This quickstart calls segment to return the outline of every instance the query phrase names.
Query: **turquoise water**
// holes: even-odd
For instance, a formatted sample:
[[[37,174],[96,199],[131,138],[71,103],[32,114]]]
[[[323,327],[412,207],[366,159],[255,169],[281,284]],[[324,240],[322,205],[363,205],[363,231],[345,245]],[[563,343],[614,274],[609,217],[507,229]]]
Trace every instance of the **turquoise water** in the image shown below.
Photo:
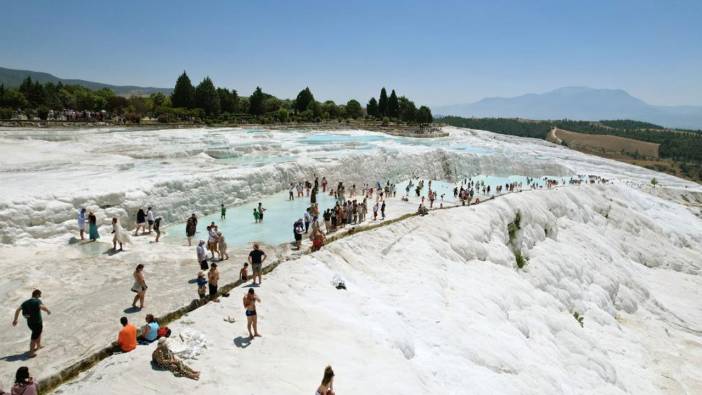
[[[467,181],[481,182],[486,186],[492,187],[489,196],[496,195],[495,188],[498,186],[513,183],[522,183],[522,189],[525,190],[529,188],[528,183],[529,177],[514,175],[503,177],[481,175],[470,177]],[[441,201],[441,195],[444,194],[444,202],[455,202],[453,190],[457,185],[460,189],[463,179],[455,183],[439,180],[432,180],[432,190],[437,192],[437,202]],[[406,194],[406,187],[410,181],[404,181],[396,185],[397,196],[402,196]],[[545,180],[542,176],[535,178],[531,178],[531,184],[540,187],[545,187]],[[567,184],[571,179],[571,177],[546,177],[549,179],[558,181],[560,185]],[[413,185],[409,191],[409,199],[416,198],[416,186],[419,180],[412,180]],[[429,189],[428,179],[424,179],[424,187],[420,192],[420,196],[426,197]],[[481,191],[479,194],[476,190],[476,197],[484,196]],[[504,189],[502,193],[507,193]]]
[[[211,222],[215,222],[225,237],[229,247],[241,247],[256,241],[271,245],[275,245],[293,241],[293,223],[298,219],[303,217],[305,211],[310,205],[310,199],[306,196],[289,201],[287,190],[265,198],[238,206],[227,208],[226,220],[221,220],[219,212],[198,218],[198,232],[194,238],[204,240],[208,237],[206,228]],[[168,236],[164,239],[174,242],[185,240],[185,223],[169,227]],[[327,193],[318,193],[317,200],[320,210],[320,214],[325,210],[334,206],[336,200]],[[254,223],[253,209],[257,207],[259,200],[265,209],[263,222],[259,223]]]
[[[219,229],[224,235],[230,247],[241,247],[257,241],[270,245],[279,245],[293,240],[293,224],[297,219],[302,218],[306,209],[310,206],[309,197],[296,198],[292,201],[288,201],[288,192],[284,191],[261,199],[227,209],[227,216],[226,220],[221,220],[219,212],[198,218],[198,232],[195,239],[207,240],[206,226],[213,222],[218,225]],[[514,182],[523,182],[523,188],[527,189],[527,177],[521,176],[498,177],[481,175],[472,177],[472,181],[481,181],[492,187],[490,196],[495,195],[494,190],[496,186]],[[436,207],[441,202],[441,194],[444,194],[444,202],[448,204],[457,202],[453,195],[453,188],[462,182],[454,183],[438,180],[432,180],[432,190],[437,191]],[[169,242],[182,242],[185,238],[185,223],[169,226],[167,234],[163,239]],[[336,200],[327,193],[320,192],[316,198],[321,212],[335,205]],[[260,200],[265,210],[263,223],[254,223],[253,210]],[[405,188],[410,181],[404,181],[396,184],[397,198],[405,195]],[[429,180],[425,180],[424,188],[420,191],[420,196],[427,196]],[[418,201],[413,186],[409,194],[409,201]],[[539,186],[545,186],[544,178],[536,178],[531,181]],[[547,177],[551,179],[555,179],[562,183],[570,181],[570,177]],[[362,200],[360,187],[357,188],[357,199]],[[479,192],[475,197],[485,197]],[[418,180],[414,179],[412,183],[417,184]]]

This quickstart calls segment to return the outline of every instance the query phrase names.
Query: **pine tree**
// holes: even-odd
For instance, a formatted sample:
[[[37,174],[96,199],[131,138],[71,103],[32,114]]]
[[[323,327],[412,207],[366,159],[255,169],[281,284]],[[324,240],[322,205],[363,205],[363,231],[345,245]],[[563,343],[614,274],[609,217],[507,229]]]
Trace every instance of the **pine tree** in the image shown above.
[[[367,114],[372,117],[378,117],[379,113],[378,103],[374,97],[372,97],[369,101],[367,105],[366,110]]]
[[[219,97],[220,102],[221,112],[226,113],[238,113],[238,96],[236,90],[229,91],[223,88],[217,88],[217,93]]]
[[[249,98],[249,113],[252,115],[261,115],[265,112],[264,102],[265,98],[263,93],[260,87],[257,87],[253,94]]]
[[[388,101],[388,106],[387,115],[392,118],[398,118],[399,116],[399,104],[397,96],[394,90],[392,90],[391,94]]]
[[[383,117],[388,115],[388,100],[386,91],[384,87],[381,90],[378,105],[378,115],[379,117]]]
[[[418,111],[417,114],[417,122],[424,124],[429,124],[433,122],[433,118],[431,112],[429,108],[425,106],[421,106]]]
[[[220,114],[220,100],[213,83],[209,77],[207,77],[195,88],[195,107],[203,109],[208,116]]]
[[[309,88],[310,87],[306,87],[306,88],[299,92],[295,101],[295,108],[298,113],[305,111],[309,107],[310,103],[314,102],[314,97]]]
[[[194,108],[194,101],[195,89],[185,71],[179,77],[176,82],[174,90],[171,96],[171,102],[173,107],[178,108]]]

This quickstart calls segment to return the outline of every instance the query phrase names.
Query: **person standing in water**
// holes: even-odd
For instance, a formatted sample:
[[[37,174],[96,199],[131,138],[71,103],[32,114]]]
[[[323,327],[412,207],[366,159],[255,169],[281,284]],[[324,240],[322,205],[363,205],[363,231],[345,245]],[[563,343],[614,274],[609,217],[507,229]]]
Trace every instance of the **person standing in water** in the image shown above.
[[[217,240],[220,257],[220,260],[228,260],[229,256],[227,250],[227,244],[224,236],[221,232],[217,232],[217,236],[218,236]]]
[[[161,218],[160,216],[155,218],[153,226],[153,230],[155,231],[156,235],[155,242],[157,242],[159,241],[161,232],[160,233],[160,228],[162,217]]]
[[[335,375],[333,371],[331,366],[327,366],[324,371],[323,379],[321,383],[317,389],[315,395],[335,395],[333,388],[333,379]]]
[[[264,217],[264,213],[266,210],[266,209],[262,207],[262,203],[260,201],[258,204],[259,220],[259,222],[262,222]]]
[[[385,200],[383,200],[381,206],[380,211],[381,209],[381,219],[384,220],[385,218],[385,213],[386,205]]]
[[[249,288],[247,293],[243,299],[243,304],[245,308],[245,314],[247,318],[247,327],[249,334],[251,340],[255,337],[261,337],[257,330],[257,321],[256,302],[261,302],[260,298],[255,294],[254,288]],[[253,333],[251,332],[253,327]]]
[[[142,208],[139,208],[137,214],[136,227],[134,235],[137,236],[138,234],[139,229],[141,228],[142,232],[142,234],[145,233],[146,214]]]
[[[98,231],[97,223],[97,219],[94,213],[90,212],[88,216],[89,230],[89,237],[91,241],[95,241],[100,237]]]
[[[197,218],[194,212],[191,216],[187,221],[186,224],[186,236],[188,241],[188,245],[191,246],[191,241],[194,236],[195,236],[197,224]]]
[[[293,183],[290,183],[289,192],[289,196],[288,200],[292,201],[293,199],[294,201],[294,193],[295,187]]]
[[[113,239],[113,251],[117,251],[117,243],[119,243],[120,249],[118,250],[123,251],[123,243],[129,243],[130,241],[129,236],[125,230],[121,226],[117,218],[113,216],[112,221],[113,229],[112,233],[114,234]]]
[[[146,218],[148,225],[148,233],[151,234],[153,225],[154,225],[155,219],[152,209],[152,207],[148,207],[147,209]]]
[[[258,285],[261,285],[262,280],[261,279],[263,262],[267,259],[267,255],[260,248],[260,246],[257,242],[253,244],[253,249],[250,253],[247,261],[251,264],[253,273],[252,280],[252,285],[256,285],[256,277],[258,277]]]
[[[80,240],[84,240],[85,229],[86,219],[86,208],[82,208],[79,210],[77,222],[78,220],[78,226],[80,234]]]
[[[143,274],[144,264],[138,264],[133,274],[134,283],[131,289],[136,294],[133,300],[132,307],[137,308],[136,304],[139,300],[139,308],[140,310],[144,308],[145,293],[148,288],[145,282],[144,273]]]
[[[260,214],[256,208],[254,208],[253,211],[253,215],[255,223],[259,223],[260,218]]]
[[[21,304],[21,306],[16,310],[12,324],[13,326],[17,325],[20,312],[26,318],[28,327],[31,331],[30,344],[28,355],[30,357],[36,356],[36,351],[42,347],[41,342],[41,337],[43,330],[43,322],[41,314],[41,311],[45,311],[49,315],[51,314],[50,310],[46,307],[40,299],[41,295],[41,291],[37,289],[32,292],[32,297]]]
[[[226,209],[223,203],[221,205],[221,217],[220,215],[221,220],[225,220],[226,218]]]

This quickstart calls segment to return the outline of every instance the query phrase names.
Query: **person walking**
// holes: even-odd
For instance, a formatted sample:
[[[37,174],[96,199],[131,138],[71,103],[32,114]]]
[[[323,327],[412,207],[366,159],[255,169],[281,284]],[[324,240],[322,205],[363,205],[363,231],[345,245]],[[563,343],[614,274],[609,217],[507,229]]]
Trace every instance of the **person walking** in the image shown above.
[[[28,326],[31,332],[28,356],[32,357],[36,356],[36,351],[42,347],[41,342],[41,338],[43,330],[43,322],[41,314],[41,311],[45,311],[49,315],[51,314],[50,310],[46,307],[40,299],[42,292],[37,289],[32,292],[32,297],[21,304],[21,306],[16,310],[12,324],[13,326],[17,325],[20,312],[26,318]]]
[[[209,297],[211,301],[216,302],[220,302],[217,298],[218,285],[219,275],[217,264],[213,262],[208,273],[208,283]]]
[[[98,231],[97,223],[97,219],[94,213],[90,212],[88,216],[89,230],[89,237],[91,241],[95,241],[100,237]]]
[[[116,247],[119,242],[120,249],[118,250],[123,251],[123,243],[129,243],[130,239],[128,234],[121,226],[117,218],[113,216],[112,223],[113,229],[112,233],[114,234],[113,239],[113,251],[117,251]]]
[[[248,257],[248,263],[251,264],[253,273],[252,278],[252,285],[256,285],[256,277],[258,277],[258,285],[261,285],[262,279],[262,268],[263,264],[267,258],[267,255],[260,249],[260,245],[257,243],[253,243],[253,248]]]
[[[381,212],[381,219],[384,220],[385,218],[385,213],[386,205],[385,200],[383,200],[381,206],[380,210]]]
[[[187,221],[186,224],[186,236],[188,241],[188,245],[191,246],[191,241],[194,236],[195,236],[197,224],[197,218],[194,212],[191,216]]]
[[[78,226],[81,240],[84,240],[85,229],[86,223],[86,208],[82,208],[79,210],[77,222],[78,220]]]
[[[226,209],[223,203],[221,205],[221,217],[220,215],[221,220],[225,220],[226,218]]]
[[[145,293],[148,288],[145,282],[144,274],[143,270],[145,265],[141,264],[138,264],[133,274],[134,282],[131,290],[136,293],[133,300],[132,307],[137,308],[136,304],[139,300],[139,308],[140,310],[144,308]]]
[[[249,288],[243,299],[243,304],[245,308],[245,314],[247,318],[247,327],[251,341],[256,337],[261,337],[257,330],[257,319],[256,302],[261,302],[260,298],[255,294],[254,288]]]
[[[334,395],[333,384],[333,380],[335,375],[333,371],[331,366],[327,366],[324,371],[323,379],[321,383],[317,389],[315,395]]]

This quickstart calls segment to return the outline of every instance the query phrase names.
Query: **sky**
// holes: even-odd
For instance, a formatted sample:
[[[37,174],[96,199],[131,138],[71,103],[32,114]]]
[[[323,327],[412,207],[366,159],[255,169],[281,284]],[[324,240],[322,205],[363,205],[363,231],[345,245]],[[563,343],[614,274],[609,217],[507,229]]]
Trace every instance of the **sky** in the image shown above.
[[[654,105],[702,105],[702,1],[595,0],[581,1],[502,0],[480,1],[264,1],[104,1],[3,0],[0,28],[0,66],[48,72],[62,78],[76,78],[121,85],[172,87],[179,74],[185,69],[195,84],[208,75],[217,85],[237,90],[241,95],[248,95],[258,86],[279,97],[293,97],[308,85],[317,99],[344,102],[353,97],[364,103],[384,86],[410,98],[418,104],[435,105],[467,103],[486,97],[539,93],[566,86],[622,89]]]

